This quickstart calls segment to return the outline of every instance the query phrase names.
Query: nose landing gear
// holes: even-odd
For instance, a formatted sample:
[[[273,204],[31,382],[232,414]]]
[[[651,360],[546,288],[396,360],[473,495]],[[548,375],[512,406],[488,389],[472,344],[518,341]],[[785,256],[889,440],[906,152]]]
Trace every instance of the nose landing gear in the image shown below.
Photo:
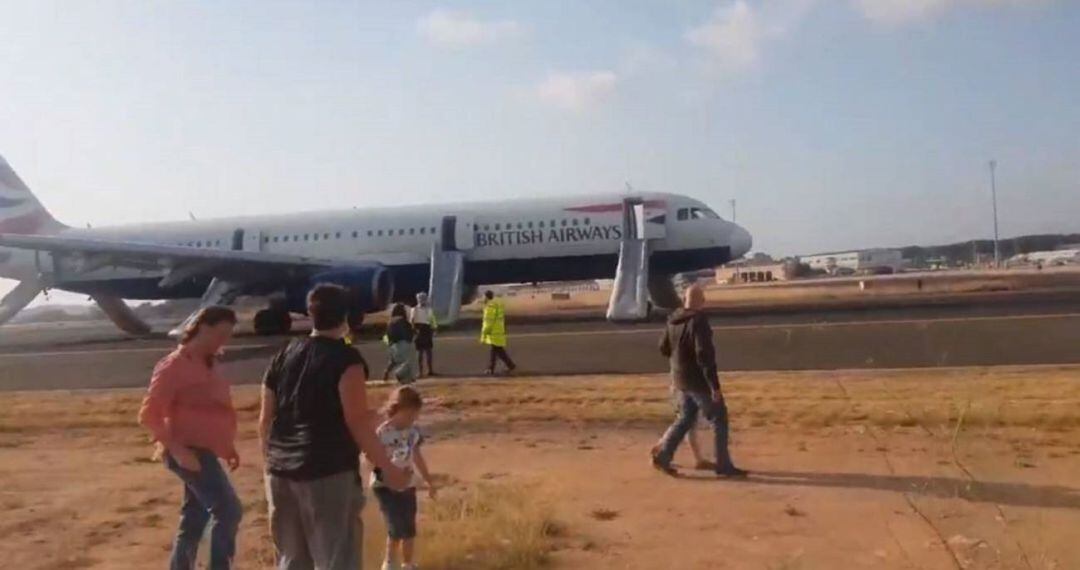
[[[272,302],[268,308],[258,311],[254,317],[254,331],[256,335],[264,336],[279,335],[284,335],[291,332],[292,324],[292,317],[285,307],[283,302]]]

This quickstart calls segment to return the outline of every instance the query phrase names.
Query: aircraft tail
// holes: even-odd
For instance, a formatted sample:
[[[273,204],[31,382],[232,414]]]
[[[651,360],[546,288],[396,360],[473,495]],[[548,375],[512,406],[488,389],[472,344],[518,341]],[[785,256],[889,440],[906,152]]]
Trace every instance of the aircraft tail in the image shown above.
[[[56,233],[66,227],[55,219],[43,206],[5,160],[0,155],[0,233],[19,234],[49,234]]]

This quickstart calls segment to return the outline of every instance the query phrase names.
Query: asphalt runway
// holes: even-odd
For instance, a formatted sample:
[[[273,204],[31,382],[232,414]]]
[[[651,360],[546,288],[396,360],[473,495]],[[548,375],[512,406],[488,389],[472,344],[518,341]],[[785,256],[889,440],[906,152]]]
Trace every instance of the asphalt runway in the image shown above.
[[[713,317],[715,337],[722,370],[790,370],[1080,363],[1080,299],[1058,299],[1046,303],[861,311],[831,311]],[[125,339],[104,322],[74,325],[37,325],[0,328],[0,390],[89,389],[145,386],[154,363],[173,346],[168,339]],[[548,323],[516,323],[510,316],[510,351],[524,374],[563,375],[580,374],[658,373],[666,371],[666,363],[656,350],[662,322],[620,325],[590,319]],[[443,376],[478,376],[486,366],[487,352],[477,341],[476,323],[467,322],[437,338],[436,368]],[[268,360],[289,339],[240,336],[225,357],[224,372],[237,383],[257,383]],[[377,377],[385,365],[385,349],[374,335],[357,344]]]

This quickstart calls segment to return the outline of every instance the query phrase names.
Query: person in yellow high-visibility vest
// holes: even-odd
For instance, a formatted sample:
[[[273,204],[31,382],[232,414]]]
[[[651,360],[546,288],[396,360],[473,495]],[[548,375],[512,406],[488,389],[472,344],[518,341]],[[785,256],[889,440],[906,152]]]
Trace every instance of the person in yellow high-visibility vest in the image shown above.
[[[489,365],[486,372],[490,375],[494,375],[497,360],[501,360],[506,367],[508,372],[512,372],[516,369],[516,365],[510,357],[506,350],[507,342],[507,337],[505,321],[505,308],[501,300],[495,298],[493,292],[489,290],[484,293],[483,315],[480,342],[490,347]]]

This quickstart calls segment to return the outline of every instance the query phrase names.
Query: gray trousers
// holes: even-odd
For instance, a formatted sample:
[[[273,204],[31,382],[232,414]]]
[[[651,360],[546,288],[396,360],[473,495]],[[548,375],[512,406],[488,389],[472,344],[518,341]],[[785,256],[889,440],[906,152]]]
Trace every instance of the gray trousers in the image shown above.
[[[268,474],[265,478],[271,533],[276,550],[278,570],[362,570],[362,524],[360,513],[364,504],[364,494],[358,472],[349,471],[319,479],[306,481],[296,481]]]

